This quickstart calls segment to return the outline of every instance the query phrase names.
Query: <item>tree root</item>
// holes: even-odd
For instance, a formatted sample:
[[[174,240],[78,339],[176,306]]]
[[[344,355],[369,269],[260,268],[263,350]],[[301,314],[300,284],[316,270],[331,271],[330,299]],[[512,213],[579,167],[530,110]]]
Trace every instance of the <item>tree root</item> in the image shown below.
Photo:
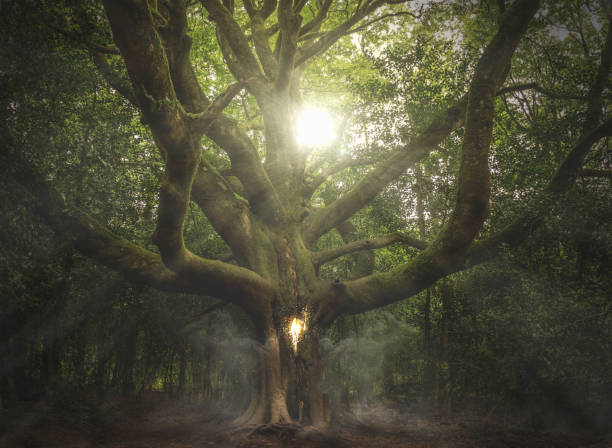
[[[286,440],[296,438],[302,440],[314,442],[323,446],[331,448],[347,448],[351,446],[349,440],[336,433],[328,431],[327,429],[320,429],[316,427],[310,426],[305,427],[296,423],[271,423],[258,426],[251,431],[247,437],[250,438],[260,435],[265,436],[275,436],[282,440]]]
[[[272,423],[260,425],[255,428],[250,432],[248,436],[249,438],[255,435],[274,435],[281,439],[286,439],[294,437],[300,432],[301,432],[305,429],[301,425],[294,423]]]

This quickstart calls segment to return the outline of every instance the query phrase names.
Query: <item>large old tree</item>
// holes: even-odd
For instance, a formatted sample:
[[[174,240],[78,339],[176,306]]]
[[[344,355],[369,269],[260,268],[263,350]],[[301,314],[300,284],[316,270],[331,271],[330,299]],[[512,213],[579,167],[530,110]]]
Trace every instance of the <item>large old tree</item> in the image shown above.
[[[490,199],[489,159],[496,99],[501,92],[537,88],[536,83],[505,84],[513,54],[540,6],[538,0],[516,0],[511,6],[499,1],[499,28],[482,51],[466,92],[457,102],[433,118],[421,132],[403,136],[403,144],[391,149],[351,189],[323,207],[313,205],[313,195],[324,180],[355,163],[351,157],[322,169],[296,141],[296,118],[301,106],[300,79],[305,69],[342,38],[378,21],[401,14],[418,15],[418,7],[398,0],[323,1],[295,0],[203,0],[199,3],[182,0],[103,0],[114,43],[85,43],[106,81],[138,109],[165,163],[165,177],[160,189],[153,241],[160,252],[151,252],[117,236],[65,199],[25,165],[19,169],[41,200],[39,210],[53,227],[73,239],[76,248],[86,255],[125,274],[130,279],[163,290],[211,296],[236,305],[250,315],[265,350],[258,354],[260,366],[249,406],[240,423],[289,422],[297,418],[299,405],[315,426],[330,420],[328,398],[318,389],[323,369],[318,337],[341,315],[366,312],[413,296],[448,275],[496,256],[505,247],[520,244],[538,224],[547,210],[573,183],[589,150],[612,133],[612,121],[604,116],[604,100],[612,59],[612,34],[608,31],[596,74],[589,81],[582,131],[545,189],[536,195],[525,213],[497,234],[478,237],[487,217]],[[346,245],[316,251],[318,239],[335,228],[346,235],[352,217],[457,130],[462,139],[455,205],[439,234],[424,242],[399,233],[365,240],[346,237]],[[192,41],[187,28],[191,8],[205,8],[209,22],[204,26],[215,27],[218,47],[236,82],[217,98],[210,98],[193,66]],[[380,248],[396,243],[405,243],[421,250],[413,259],[386,272],[372,273],[351,280],[321,279],[320,266],[348,254]],[[189,250],[184,241],[185,218],[192,203],[198,206],[232,252],[221,259],[207,259]],[[263,119],[263,140],[254,140],[246,127],[223,111],[243,88],[254,100]],[[226,154],[232,168],[220,170],[206,150],[210,140]],[[305,330],[295,346],[289,329],[295,316],[305,320]],[[122,58],[129,80],[115,59]]]

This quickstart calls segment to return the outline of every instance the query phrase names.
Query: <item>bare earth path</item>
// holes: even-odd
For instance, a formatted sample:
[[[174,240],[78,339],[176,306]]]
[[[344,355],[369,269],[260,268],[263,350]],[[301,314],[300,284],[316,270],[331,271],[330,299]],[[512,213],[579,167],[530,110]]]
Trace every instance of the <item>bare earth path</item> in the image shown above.
[[[317,447],[386,448],[395,447],[418,448],[450,448],[461,447],[522,448],[541,447],[564,448],[584,447],[595,448],[612,448],[612,440],[560,432],[537,432],[499,423],[458,416],[448,425],[436,419],[427,419],[412,413],[401,413],[381,408],[370,410],[361,416],[366,426],[334,429],[324,434],[316,431],[262,431],[255,433],[250,429],[235,430],[227,423],[211,417],[204,406],[164,401],[146,405],[136,401],[124,403],[119,407],[108,407],[98,412],[83,407],[80,413],[51,414],[51,408],[40,405],[27,409],[0,410],[0,447],[17,448],[193,448],[219,447],[223,448],[272,447]]]

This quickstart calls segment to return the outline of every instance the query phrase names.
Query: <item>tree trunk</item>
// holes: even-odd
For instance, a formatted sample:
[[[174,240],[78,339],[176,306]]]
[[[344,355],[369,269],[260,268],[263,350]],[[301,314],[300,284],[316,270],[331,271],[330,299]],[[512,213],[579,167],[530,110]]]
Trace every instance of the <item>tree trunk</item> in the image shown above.
[[[124,340],[120,342],[120,349],[118,354],[119,374],[120,376],[121,392],[123,396],[130,396],[134,391],[134,382],[133,373],[136,356],[136,347],[138,332],[137,328],[131,327],[131,323],[129,328],[127,328],[124,336]]]
[[[246,412],[233,422],[238,425],[249,425],[269,423],[291,423],[296,422],[321,426],[327,426],[331,419],[329,400],[328,396],[319,390],[324,364],[319,343],[319,332],[315,329],[309,329],[297,345],[297,350],[291,343],[287,322],[290,318],[278,319],[277,325],[269,318],[260,327],[259,332],[265,342],[262,345],[264,349],[257,353],[257,361],[249,406]]]
[[[425,297],[423,321],[423,344],[424,362],[424,376],[423,383],[425,394],[425,398],[428,407],[432,404],[435,396],[435,370],[431,337],[431,288],[427,288]],[[423,182],[423,177],[421,163],[415,164],[416,194],[416,205],[419,233],[421,240],[426,241],[426,230],[424,209],[425,193]]]
[[[441,414],[445,420],[449,420],[452,415],[452,379],[449,358],[449,336],[451,319],[453,295],[454,293],[452,285],[448,282],[443,282],[440,287],[440,291],[442,303],[442,317],[440,339],[440,362],[439,366],[440,387],[439,406]]]
[[[179,346],[179,372],[178,377],[177,398],[183,398],[185,393],[186,383],[186,371],[187,367],[186,346],[184,341],[181,337],[178,342]]]

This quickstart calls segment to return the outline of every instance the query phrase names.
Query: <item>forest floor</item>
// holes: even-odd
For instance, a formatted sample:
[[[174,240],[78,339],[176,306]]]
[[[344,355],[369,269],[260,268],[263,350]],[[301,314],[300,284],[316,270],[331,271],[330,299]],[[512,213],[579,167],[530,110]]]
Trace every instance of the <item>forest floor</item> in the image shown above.
[[[381,448],[401,447],[410,448],[461,448],[474,447],[507,448],[511,447],[522,448],[542,447],[561,448],[587,447],[592,448],[612,448],[612,439],[565,432],[561,429],[554,431],[535,431],[502,419],[463,414],[455,416],[447,423],[436,416],[424,417],[416,413],[380,407],[357,410],[361,425],[330,429],[324,433],[310,429],[295,432],[295,427],[279,428],[235,429],[221,420],[213,418],[203,405],[171,401],[146,402],[133,400],[103,407],[98,412],[85,405],[79,409],[71,408],[58,412],[57,407],[43,404],[0,411],[0,447],[15,448],[202,448],[210,447],[223,448],[289,447],[308,448],[322,447]]]

